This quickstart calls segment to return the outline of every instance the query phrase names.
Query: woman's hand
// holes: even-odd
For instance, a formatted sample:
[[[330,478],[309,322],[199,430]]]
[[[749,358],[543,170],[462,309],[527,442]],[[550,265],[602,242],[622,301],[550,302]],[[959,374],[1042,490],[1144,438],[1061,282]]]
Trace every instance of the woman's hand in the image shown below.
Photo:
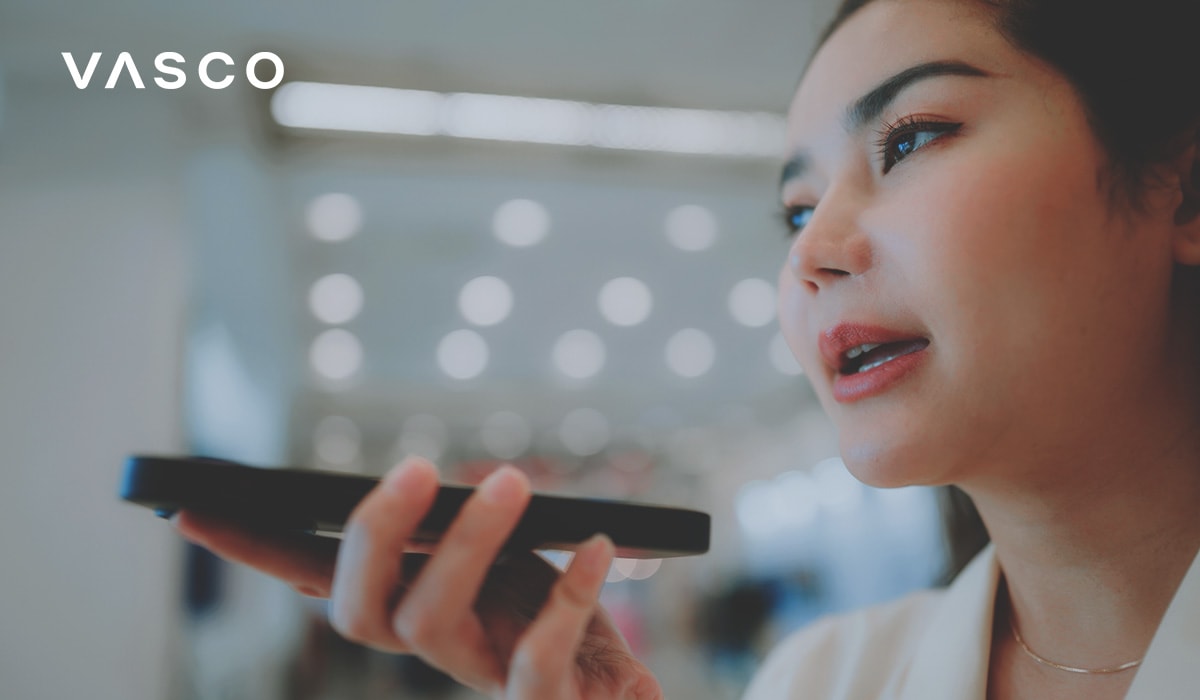
[[[581,546],[564,574],[533,553],[496,558],[530,499],[530,483],[518,470],[505,466],[487,478],[468,501],[431,555],[406,552],[409,542],[432,503],[438,487],[437,473],[431,463],[413,458],[398,466],[358,505],[347,524],[343,541],[304,535],[260,534],[185,511],[173,520],[183,536],[225,558],[248,565],[287,582],[306,596],[329,597],[331,625],[348,639],[384,651],[416,654],[466,685],[496,698],[532,700],[611,699],[659,700],[663,697],[656,680],[636,658],[596,600],[614,554],[611,542],[600,536]]]

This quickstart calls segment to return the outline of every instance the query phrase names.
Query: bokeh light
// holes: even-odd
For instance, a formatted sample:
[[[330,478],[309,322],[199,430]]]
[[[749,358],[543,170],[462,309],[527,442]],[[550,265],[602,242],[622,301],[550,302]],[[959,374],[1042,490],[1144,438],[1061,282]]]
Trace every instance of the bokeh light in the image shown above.
[[[319,459],[326,464],[337,466],[347,466],[352,464],[359,458],[361,450],[361,432],[354,422],[345,416],[333,415],[324,417],[317,425],[313,433],[314,449]]]
[[[550,218],[546,208],[541,204],[531,199],[514,199],[499,205],[493,216],[493,233],[501,242],[514,247],[527,247],[541,242],[549,232]]]
[[[646,284],[634,278],[622,277],[613,279],[604,284],[598,296],[598,302],[601,313],[609,322],[619,326],[631,326],[639,324],[647,318],[652,308],[652,296]]]
[[[466,329],[452,331],[444,337],[437,348],[437,362],[442,371],[451,378],[462,380],[473,378],[481,374],[487,365],[489,357],[488,346],[482,337],[474,331]]]
[[[323,377],[333,380],[341,380],[348,379],[360,370],[363,360],[363,350],[360,342],[356,336],[345,329],[335,328],[324,331],[315,338],[310,350],[310,363],[314,370]]]
[[[864,487],[848,470],[840,458],[832,457],[819,462],[812,468],[812,474],[822,506],[835,513],[850,513],[858,509],[863,501]]]
[[[316,239],[327,242],[341,242],[353,237],[361,227],[363,219],[362,209],[357,199],[347,193],[327,193],[314,198],[307,206],[306,218],[310,233]]]
[[[768,354],[771,363],[780,373],[791,376],[801,375],[803,371],[781,331],[773,337],[768,348]]]
[[[715,216],[708,208],[693,204],[678,206],[667,215],[665,223],[665,233],[671,244],[680,250],[694,252],[709,249],[715,242],[718,235],[718,224]]]
[[[449,429],[445,421],[435,415],[422,413],[409,416],[404,421],[392,455],[393,461],[398,462],[408,456],[421,456],[435,463],[443,455],[449,439]]]
[[[566,332],[558,338],[553,347],[552,360],[559,372],[572,379],[587,379],[600,372],[606,362],[606,350],[602,339],[592,331],[578,329]]]
[[[345,273],[335,273],[323,277],[317,280],[310,289],[309,300],[310,308],[315,317],[325,323],[333,325],[345,323],[357,317],[363,306],[364,294],[361,286],[356,279]]]
[[[460,312],[468,322],[481,326],[490,326],[499,323],[507,318],[513,307],[513,294],[508,284],[501,279],[493,276],[480,276],[471,280],[464,285],[459,294],[458,305]]]
[[[738,282],[731,290],[728,300],[729,309],[736,322],[749,327],[761,327],[770,323],[775,319],[776,310],[775,289],[770,283],[762,279],[750,278]]]
[[[665,350],[666,362],[671,371],[680,376],[688,378],[698,377],[708,372],[715,362],[715,346],[709,335],[697,329],[683,329],[675,334],[668,340]]]
[[[523,416],[511,411],[499,411],[487,416],[482,426],[480,436],[485,449],[493,456],[499,459],[513,459],[524,453],[531,445],[533,436],[531,426]]]
[[[578,456],[588,456],[600,453],[607,447],[611,438],[611,430],[607,418],[597,410],[589,408],[579,408],[571,411],[564,416],[559,428],[559,437],[565,448],[571,453]]]
[[[631,580],[644,580],[649,578],[658,571],[662,564],[662,559],[641,559],[636,561],[628,575]]]

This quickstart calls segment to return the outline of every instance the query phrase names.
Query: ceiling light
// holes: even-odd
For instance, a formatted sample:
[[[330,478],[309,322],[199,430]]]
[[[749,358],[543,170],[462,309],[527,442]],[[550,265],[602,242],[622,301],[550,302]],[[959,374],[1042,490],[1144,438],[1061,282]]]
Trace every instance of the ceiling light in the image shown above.
[[[271,112],[277,123],[289,128],[411,135],[439,135],[451,137],[693,154],[778,158],[785,146],[786,123],[782,114],[599,104],[576,101],[473,93],[437,93],[415,90],[309,82],[289,82],[272,95]]]

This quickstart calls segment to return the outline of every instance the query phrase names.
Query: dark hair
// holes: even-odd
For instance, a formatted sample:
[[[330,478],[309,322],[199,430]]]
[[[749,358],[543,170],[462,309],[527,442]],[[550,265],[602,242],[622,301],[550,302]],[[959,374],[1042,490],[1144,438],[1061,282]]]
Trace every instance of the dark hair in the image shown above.
[[[985,526],[973,502],[967,494],[956,486],[942,486],[937,491],[945,558],[945,562],[936,583],[940,585],[948,585],[961,571],[989,542],[990,538]]]
[[[1100,175],[1110,184],[1112,195],[1123,194],[1127,204],[1142,209],[1147,188],[1152,184],[1155,168],[1171,158],[1184,137],[1196,138],[1200,123],[1200,49],[1196,38],[1200,21],[1200,3],[1195,0],[1141,0],[1137,3],[1112,0],[969,0],[992,15],[997,28],[1012,46],[1047,63],[1067,79],[1080,97],[1094,133],[1108,155],[1107,167]],[[876,0],[844,0],[818,42],[818,49],[859,9]]]
[[[1085,108],[1090,125],[1108,160],[1098,177],[1098,185],[1109,187],[1110,203],[1122,202],[1136,210],[1144,209],[1146,192],[1155,184],[1156,171],[1190,140],[1200,139],[1200,42],[1196,41],[1200,18],[1200,0],[1141,0],[1137,3],[1114,0],[968,0],[993,17],[996,28],[1012,46],[1054,68],[1072,85]],[[970,497],[955,487],[943,487],[939,494],[948,564],[944,583],[955,576],[990,540]],[[818,50],[856,11],[877,0],[843,0],[830,24],[820,36]],[[1200,285],[1200,270],[1191,272],[1193,280]]]

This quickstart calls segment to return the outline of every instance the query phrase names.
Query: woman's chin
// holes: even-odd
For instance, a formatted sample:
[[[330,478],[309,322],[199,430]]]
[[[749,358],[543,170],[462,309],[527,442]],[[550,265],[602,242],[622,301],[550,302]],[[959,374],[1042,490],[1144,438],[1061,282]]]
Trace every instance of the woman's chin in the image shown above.
[[[931,485],[942,482],[934,473],[936,469],[936,460],[915,445],[889,443],[884,441],[855,439],[842,432],[840,450],[844,463],[851,474],[866,485],[878,488],[893,488],[916,485]]]

